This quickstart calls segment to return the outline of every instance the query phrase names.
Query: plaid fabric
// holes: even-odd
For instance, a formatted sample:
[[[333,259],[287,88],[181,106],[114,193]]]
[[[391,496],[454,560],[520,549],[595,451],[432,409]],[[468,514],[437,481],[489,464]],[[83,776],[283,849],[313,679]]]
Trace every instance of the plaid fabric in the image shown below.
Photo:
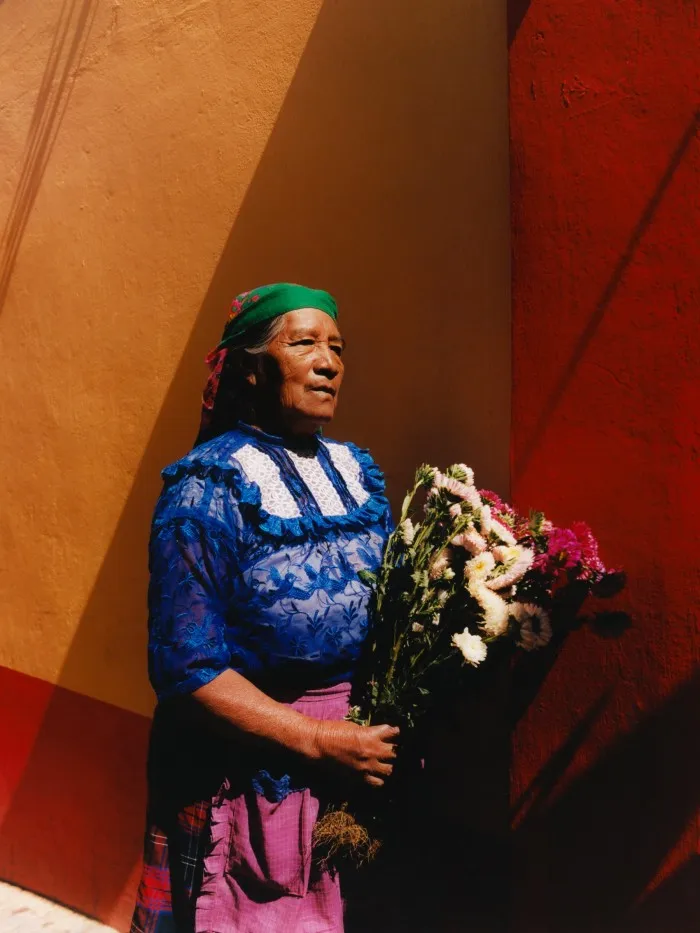
[[[195,904],[201,881],[209,817],[211,806],[210,801],[201,801],[184,808],[166,829],[149,819],[145,836],[143,872],[138,889],[136,904],[130,929],[132,933],[193,933]]]
[[[145,837],[144,862],[130,933],[234,933],[342,933],[342,905],[338,879],[311,864],[311,831],[318,812],[320,788],[316,779],[295,781],[300,789],[279,800],[255,792],[253,776],[261,774],[257,763],[234,760],[241,751],[204,728],[201,720],[187,720],[178,704],[163,703],[156,708],[151,735],[148,770],[149,786],[148,828]],[[342,720],[348,709],[350,684],[343,683],[310,691],[289,702],[294,709],[318,719]],[[287,761],[268,750],[264,759],[268,763]]]

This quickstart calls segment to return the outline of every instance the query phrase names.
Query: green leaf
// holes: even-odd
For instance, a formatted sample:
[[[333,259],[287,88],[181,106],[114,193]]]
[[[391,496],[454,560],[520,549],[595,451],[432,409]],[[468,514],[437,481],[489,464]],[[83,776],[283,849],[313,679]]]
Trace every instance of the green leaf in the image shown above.
[[[467,474],[462,465],[460,464],[454,464],[449,466],[445,472],[447,476],[451,477],[459,481],[464,482],[467,478]]]
[[[360,580],[368,586],[375,587],[378,579],[377,574],[367,570],[361,570],[358,574]]]
[[[542,532],[542,528],[545,520],[545,516],[543,512],[535,510],[531,510],[529,516],[529,526],[531,531],[534,535],[538,535]]]
[[[429,585],[429,576],[427,571],[423,570],[416,570],[411,576],[411,578],[417,586],[424,588]]]
[[[435,468],[423,463],[418,469],[416,473],[416,485],[421,485],[426,487],[431,485],[436,472]]]

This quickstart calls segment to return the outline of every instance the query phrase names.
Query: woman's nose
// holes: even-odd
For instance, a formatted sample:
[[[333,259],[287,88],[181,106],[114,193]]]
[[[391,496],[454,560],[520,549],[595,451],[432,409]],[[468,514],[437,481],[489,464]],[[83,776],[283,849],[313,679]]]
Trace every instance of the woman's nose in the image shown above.
[[[321,345],[318,349],[318,353],[316,357],[314,368],[317,373],[324,375],[328,378],[333,378],[338,374],[340,367],[339,361],[337,357],[330,347]]]

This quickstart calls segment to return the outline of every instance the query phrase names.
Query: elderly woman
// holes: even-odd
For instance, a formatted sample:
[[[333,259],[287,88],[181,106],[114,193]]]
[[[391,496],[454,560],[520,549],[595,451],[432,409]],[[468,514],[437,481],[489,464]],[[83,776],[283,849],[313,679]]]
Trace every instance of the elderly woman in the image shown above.
[[[149,673],[158,698],[149,757],[149,827],[146,834],[145,861],[131,933],[334,933],[344,928],[338,877],[319,870],[312,860],[311,837],[327,764],[342,774],[378,787],[392,770],[397,730],[387,725],[365,728],[346,721],[351,680],[366,631],[368,592],[357,572],[377,568],[392,523],[381,474],[365,450],[321,436],[321,429],[334,415],[343,376],[343,340],[337,327],[337,305],[329,293],[285,283],[257,289],[236,298],[219,347],[207,358],[212,371],[204,396],[202,427],[193,451],[164,470],[164,488],[155,510],[150,547],[149,628]]]

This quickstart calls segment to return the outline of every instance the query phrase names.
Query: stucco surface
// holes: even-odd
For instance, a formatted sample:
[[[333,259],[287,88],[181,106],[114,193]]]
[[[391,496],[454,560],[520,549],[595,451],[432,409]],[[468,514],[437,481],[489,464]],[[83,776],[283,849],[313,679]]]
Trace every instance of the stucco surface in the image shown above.
[[[697,862],[700,759],[694,739],[698,726],[699,481],[698,446],[700,427],[699,314],[700,151],[697,90],[700,73],[700,28],[697,3],[534,0],[511,5],[511,105],[514,293],[513,495],[519,506],[540,506],[558,523],[587,518],[599,535],[605,559],[628,569],[630,587],[612,608],[629,613],[631,628],[613,638],[583,630],[572,635],[550,673],[540,670],[541,688],[515,714],[513,785],[515,862],[514,929],[523,933],[690,931],[697,926]]]
[[[147,714],[152,704],[144,669],[147,532],[162,466],[185,451],[194,438],[205,351],[216,341],[232,294],[265,280],[306,280],[337,293],[349,342],[347,386],[335,434],[371,447],[398,497],[418,460],[468,459],[484,483],[507,492],[510,385],[508,198],[505,9],[479,0],[438,0],[432,3],[362,0],[136,1],[74,0],[0,4],[1,212],[6,218],[0,254],[0,415],[3,425],[0,453],[8,506],[2,513],[3,621],[0,664],[125,708]]]

